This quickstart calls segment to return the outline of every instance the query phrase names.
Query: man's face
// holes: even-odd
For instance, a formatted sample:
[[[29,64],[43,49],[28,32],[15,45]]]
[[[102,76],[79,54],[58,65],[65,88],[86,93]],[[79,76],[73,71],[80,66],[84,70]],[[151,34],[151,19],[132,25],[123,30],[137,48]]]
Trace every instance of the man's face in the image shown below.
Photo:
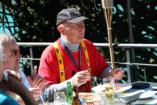
[[[9,47],[5,47],[3,52],[5,55],[3,66],[4,70],[11,69],[9,70],[14,70],[18,69],[16,68],[19,62],[18,60],[19,58],[18,57],[18,53],[17,55],[18,51],[15,49],[13,49]]]
[[[74,23],[66,22],[64,24],[64,33],[67,37],[68,41],[69,41],[74,44],[78,44],[84,37],[85,30],[85,26],[84,21],[82,21],[78,23]]]

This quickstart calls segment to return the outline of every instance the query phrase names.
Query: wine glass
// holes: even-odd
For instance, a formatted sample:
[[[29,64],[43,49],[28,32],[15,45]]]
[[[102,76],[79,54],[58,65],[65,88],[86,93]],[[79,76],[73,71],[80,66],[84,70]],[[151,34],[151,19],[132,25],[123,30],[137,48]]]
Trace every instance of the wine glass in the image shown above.
[[[115,79],[110,77],[106,77],[108,78],[103,78],[103,83],[105,86],[105,94],[109,102],[115,101],[114,100],[114,91]]]
[[[55,92],[54,95],[54,105],[68,105],[66,101],[66,97],[64,92],[60,91],[61,92]]]

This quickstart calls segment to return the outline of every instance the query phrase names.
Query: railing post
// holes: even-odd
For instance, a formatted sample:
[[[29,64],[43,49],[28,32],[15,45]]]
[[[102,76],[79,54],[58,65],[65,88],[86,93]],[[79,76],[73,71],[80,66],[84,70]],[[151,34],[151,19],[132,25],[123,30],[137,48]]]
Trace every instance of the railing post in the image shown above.
[[[147,79],[146,70],[144,70],[144,77],[146,83],[147,81]]]
[[[128,83],[131,83],[131,78],[130,65],[130,52],[127,48],[126,50],[126,54],[127,66],[127,73],[128,79]]]
[[[33,72],[33,51],[31,46],[29,49],[31,59],[30,59],[31,71],[31,75]]]

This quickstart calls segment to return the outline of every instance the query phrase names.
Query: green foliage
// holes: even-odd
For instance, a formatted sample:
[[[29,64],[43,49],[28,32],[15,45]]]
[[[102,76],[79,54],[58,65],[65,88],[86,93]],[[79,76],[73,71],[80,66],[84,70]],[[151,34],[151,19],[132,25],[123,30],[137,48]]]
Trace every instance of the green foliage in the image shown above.
[[[98,42],[104,42],[105,38],[105,33],[106,35],[104,24],[104,18],[102,10],[99,6],[100,10],[96,10],[95,6],[97,5],[92,2],[94,1],[87,1],[79,0],[81,1],[71,0],[30,0],[26,1],[20,0],[7,0],[2,2],[9,11],[13,17],[15,24],[15,25],[20,29],[13,34],[17,37],[18,41],[27,42],[51,42],[56,40],[59,36],[59,34],[56,29],[56,18],[57,14],[61,9],[69,7],[74,7],[80,9],[81,13],[86,16],[89,17],[89,21],[87,25],[86,24],[87,29],[86,33],[86,37],[92,39],[90,40],[94,41],[94,39]],[[98,24],[98,23],[102,23],[103,24]]]

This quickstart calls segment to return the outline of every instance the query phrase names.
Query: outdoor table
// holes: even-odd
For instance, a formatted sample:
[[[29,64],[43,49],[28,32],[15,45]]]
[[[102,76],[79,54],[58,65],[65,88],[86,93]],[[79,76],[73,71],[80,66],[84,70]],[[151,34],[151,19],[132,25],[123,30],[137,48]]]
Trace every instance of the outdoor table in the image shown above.
[[[147,82],[150,83],[150,88],[144,89],[145,92],[150,91],[152,90],[153,92],[155,92],[154,96],[152,98],[144,99],[138,99],[138,98],[135,100],[129,103],[125,103],[121,101],[120,101],[118,97],[115,98],[114,102],[109,103],[109,105],[157,105],[157,88],[156,90],[153,90],[152,89],[152,87],[157,87],[157,83]],[[52,102],[47,102],[47,104],[46,105],[56,105]],[[38,105],[44,105],[46,104],[41,103]],[[130,85],[132,84],[127,84]],[[138,89],[137,90],[138,92]]]

